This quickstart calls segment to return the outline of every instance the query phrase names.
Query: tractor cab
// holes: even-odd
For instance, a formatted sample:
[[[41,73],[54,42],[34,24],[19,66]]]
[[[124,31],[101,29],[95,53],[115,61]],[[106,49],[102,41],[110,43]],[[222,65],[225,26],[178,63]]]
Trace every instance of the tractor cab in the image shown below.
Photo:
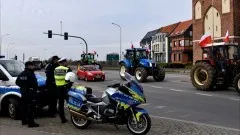
[[[228,43],[212,43],[214,44],[209,44],[203,47],[202,48],[202,59],[196,61],[196,62],[191,71],[191,80],[194,87],[195,87],[199,90],[210,90],[216,87],[218,89],[226,89],[230,86],[235,86],[236,90],[240,91],[240,48],[238,44]]]
[[[82,54],[81,57],[81,62],[85,65],[90,65],[95,63],[96,62],[95,58],[95,54],[93,53],[89,53],[87,54]]]

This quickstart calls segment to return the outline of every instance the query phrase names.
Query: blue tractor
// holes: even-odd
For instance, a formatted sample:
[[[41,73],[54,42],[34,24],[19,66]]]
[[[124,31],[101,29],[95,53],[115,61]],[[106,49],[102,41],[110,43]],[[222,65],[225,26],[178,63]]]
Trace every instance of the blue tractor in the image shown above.
[[[156,65],[156,63],[148,58],[148,52],[146,49],[140,48],[134,48],[130,49],[127,49],[126,52],[125,59],[121,61],[120,62],[120,69],[119,73],[121,78],[124,79],[124,72],[127,72],[132,75],[135,76],[136,80],[140,82],[144,82],[146,81],[148,76],[153,76],[154,80],[157,81],[163,81],[165,77],[165,72],[164,68],[163,68],[158,65]]]

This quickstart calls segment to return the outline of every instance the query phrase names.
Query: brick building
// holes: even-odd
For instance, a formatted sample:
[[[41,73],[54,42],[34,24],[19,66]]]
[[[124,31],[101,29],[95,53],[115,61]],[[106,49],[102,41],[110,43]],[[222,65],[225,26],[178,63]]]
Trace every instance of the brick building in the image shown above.
[[[169,39],[171,50],[171,62],[174,63],[179,63],[183,64],[192,63],[193,53],[193,48],[192,39],[193,35],[192,26],[192,20],[188,20],[188,21],[181,22],[168,37]]]
[[[202,59],[202,51],[200,47],[199,46],[199,41],[202,36],[206,33],[210,33],[212,34],[214,38],[214,42],[221,42],[225,35],[228,30],[231,42],[238,43],[240,46],[240,0],[193,0],[192,4],[193,22],[193,50],[194,50],[193,54],[193,58],[194,62],[198,59]]]

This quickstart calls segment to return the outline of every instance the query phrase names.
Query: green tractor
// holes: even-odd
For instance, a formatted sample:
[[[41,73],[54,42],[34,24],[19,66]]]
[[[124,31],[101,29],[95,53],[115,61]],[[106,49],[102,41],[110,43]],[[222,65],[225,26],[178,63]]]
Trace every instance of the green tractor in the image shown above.
[[[82,66],[83,65],[91,65],[96,63],[95,56],[95,54],[93,53],[89,53],[87,54],[85,53],[81,55],[81,62],[80,60]]]
[[[101,68],[102,70],[102,68],[99,63],[98,64],[96,59],[95,59],[97,55],[98,58],[98,55],[94,53],[89,53],[87,54],[85,53],[81,55],[80,65],[98,65],[100,70]]]

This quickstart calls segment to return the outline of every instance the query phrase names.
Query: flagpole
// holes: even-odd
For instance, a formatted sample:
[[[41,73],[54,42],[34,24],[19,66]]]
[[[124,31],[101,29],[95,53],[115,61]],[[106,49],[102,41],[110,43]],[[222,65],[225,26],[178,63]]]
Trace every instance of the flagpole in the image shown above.
[[[214,39],[215,34],[214,29],[214,5],[213,7],[214,3],[214,0],[212,0],[212,12],[213,22],[212,26],[213,24],[213,37],[212,41],[213,39],[212,44],[212,58],[213,56],[213,45],[215,40]]]

